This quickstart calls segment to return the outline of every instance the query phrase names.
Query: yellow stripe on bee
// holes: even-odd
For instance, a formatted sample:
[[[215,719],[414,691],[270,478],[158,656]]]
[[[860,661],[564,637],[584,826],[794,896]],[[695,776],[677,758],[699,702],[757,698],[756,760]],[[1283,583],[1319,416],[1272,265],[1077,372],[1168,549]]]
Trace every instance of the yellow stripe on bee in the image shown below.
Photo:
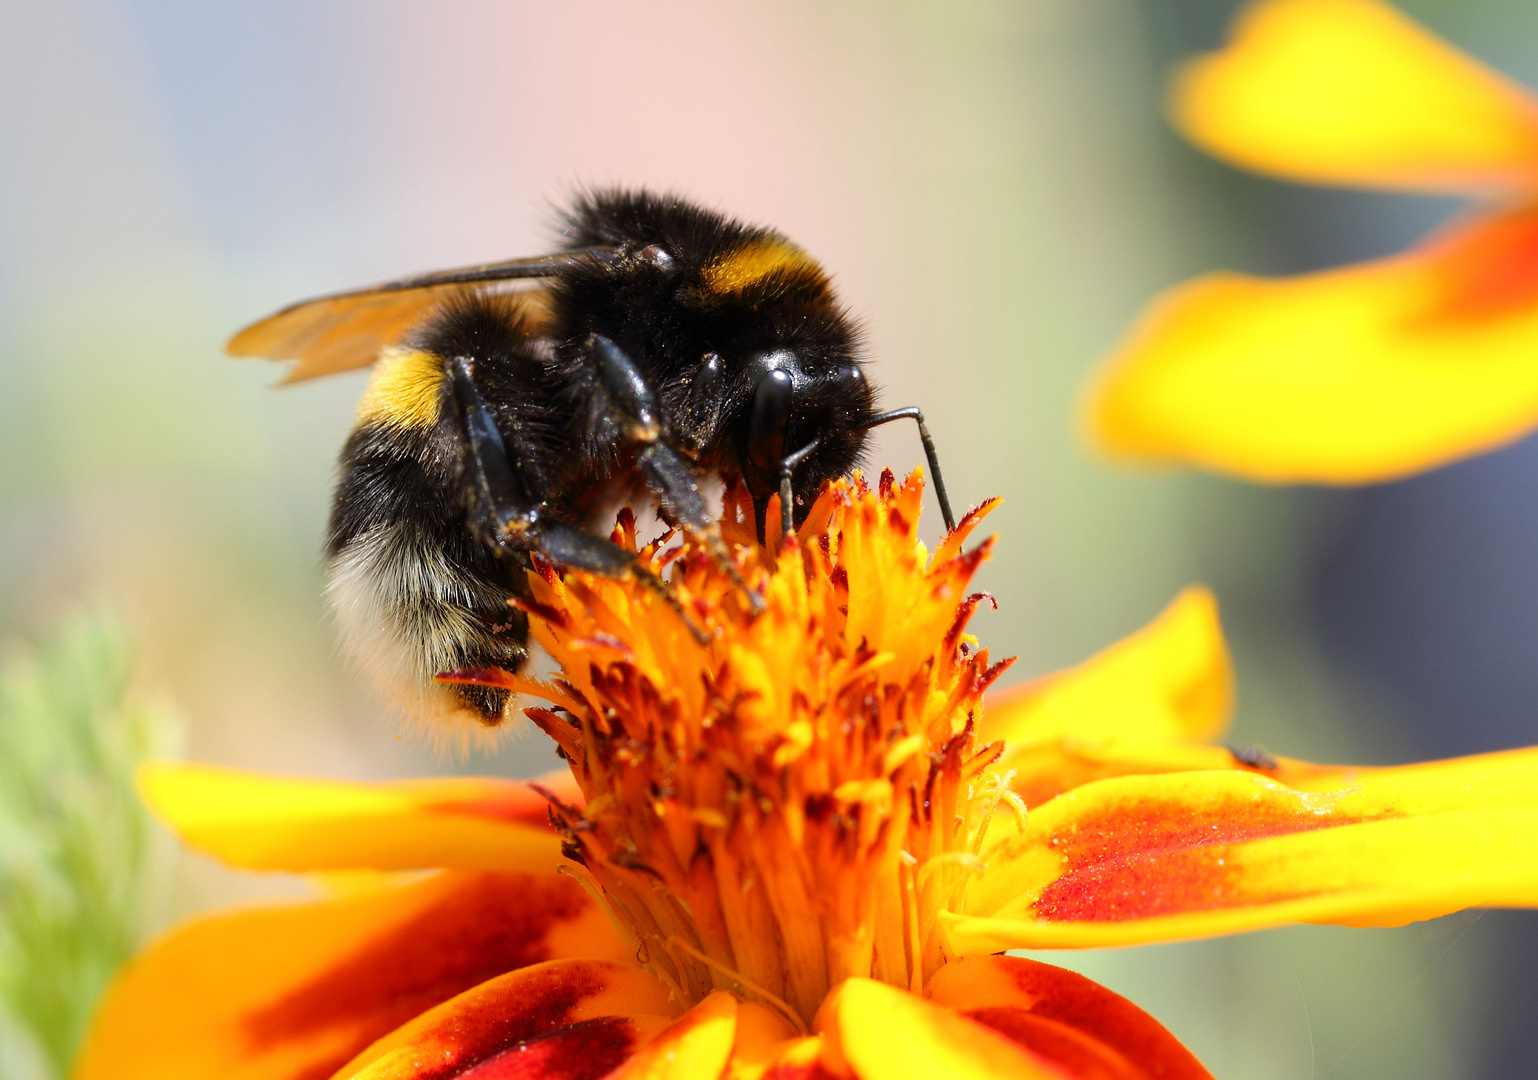
[[[357,419],[360,424],[372,421],[403,428],[427,427],[438,422],[441,406],[441,391],[446,377],[442,359],[432,353],[397,346],[383,349],[358,409]]]
[[[817,262],[796,246],[780,238],[754,239],[707,265],[703,273],[704,285],[709,292],[724,295],[742,292],[772,276],[797,277],[820,286],[826,285],[826,277]]]

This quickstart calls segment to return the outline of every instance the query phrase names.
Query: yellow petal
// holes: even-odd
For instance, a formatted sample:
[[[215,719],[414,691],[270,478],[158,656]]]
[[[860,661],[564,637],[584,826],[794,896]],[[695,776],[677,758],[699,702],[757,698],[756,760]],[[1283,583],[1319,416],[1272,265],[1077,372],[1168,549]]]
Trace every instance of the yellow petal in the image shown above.
[[[420,1015],[374,1043],[335,1074],[334,1080],[433,1080],[466,1075],[483,1066],[488,1076],[539,1077],[543,1080],[591,1080],[606,1075],[667,1027],[676,1011],[665,985],[633,965],[581,960],[560,960],[521,969],[481,984]]]
[[[622,958],[628,952],[606,917],[575,882],[562,877],[483,873],[444,873],[408,886],[377,888],[333,900],[237,912],[185,924],[129,963],[108,992],[81,1053],[74,1080],[290,1080],[329,1075],[366,1046],[413,1016],[502,972],[562,957]]]
[[[895,987],[869,979],[850,978],[831,994],[816,1017],[816,1026],[825,1039],[821,1054],[831,1061],[834,1072],[849,1070],[862,1080],[905,1080],[916,1077],[943,1077],[949,1080],[1028,1080],[1034,1078],[1065,1080],[1070,1076],[1050,1062],[982,1024]]]
[[[1130,1002],[1077,973],[1019,957],[989,956],[966,958],[943,965],[925,986],[925,997],[993,1029],[1060,1066],[1071,1075],[1108,1080],[1211,1080],[1210,1074],[1190,1052],[1156,1020]]]
[[[823,1052],[827,1041],[820,1036],[810,1036],[789,1041],[780,1045],[769,1066],[768,1075],[772,1080],[853,1080],[847,1063],[830,1061]]]
[[[1201,740],[1220,734],[1227,725],[1233,702],[1232,665],[1219,623],[1215,599],[1207,588],[1195,586],[1184,589],[1152,623],[1074,668],[990,696],[980,734],[987,741],[1003,739],[1011,750],[1067,736],[1090,741],[1123,738],[1150,740]]]
[[[609,1075],[609,1080],[713,1080],[722,1074],[734,1044],[738,1006],[737,1000],[725,991],[715,991]]]
[[[1521,87],[1447,45],[1387,5],[1376,0],[1264,0],[1248,7],[1236,22],[1231,43],[1220,52],[1192,61],[1176,74],[1171,101],[1172,119],[1185,135],[1208,152],[1253,170],[1301,181],[1451,192],[1488,185],[1538,185],[1538,103]]]
[[[498,779],[450,778],[373,784],[276,776],[199,764],[154,762],[139,771],[139,792],[152,811],[188,845],[233,867],[300,872],[321,870],[435,868],[543,871],[553,869],[560,860],[560,841],[544,822],[545,801],[520,783]]]
[[[1352,484],[1395,478],[1509,443],[1538,423],[1538,208],[1530,206],[1459,227],[1407,254],[1343,269],[1272,281],[1223,273],[1199,278],[1157,299],[1099,376],[1090,396],[1088,421],[1095,439],[1113,455],[1197,465],[1259,481]]]
[[[1014,773],[1009,786],[1031,809],[1083,784],[1119,776],[1162,773],[1230,769],[1240,766],[1230,749],[1189,743],[1123,740],[1096,742],[1067,738],[1028,746],[1017,752],[1007,752],[1001,767]]]
[[[1064,738],[1027,747],[1002,759],[1014,775],[1009,786],[1030,807],[1038,806],[1067,791],[1098,780],[1131,775],[1236,769],[1242,767],[1299,790],[1314,791],[1336,790],[1358,784],[1364,776],[1385,770],[1355,766],[1326,766],[1254,752],[1247,755],[1236,749],[1178,742],[1126,740],[1098,742]]]
[[[984,852],[986,872],[972,884],[965,914],[944,916],[953,948],[964,954],[1016,948],[1107,946],[1225,934],[1297,921],[1394,926],[1472,906],[1538,907],[1538,748],[1393,769],[1319,772],[1306,783],[1320,790],[1298,790],[1254,773],[1236,771],[1123,777],[1078,787],[1034,810],[1024,828],[997,823]]]
[[[724,1080],[757,1080],[800,1042],[807,1040],[797,1040],[797,1029],[779,1009],[754,1001],[738,1003],[735,1040]],[[779,1073],[775,1080],[793,1080],[793,1076]],[[814,1049],[807,1060],[815,1059],[816,1053]]]

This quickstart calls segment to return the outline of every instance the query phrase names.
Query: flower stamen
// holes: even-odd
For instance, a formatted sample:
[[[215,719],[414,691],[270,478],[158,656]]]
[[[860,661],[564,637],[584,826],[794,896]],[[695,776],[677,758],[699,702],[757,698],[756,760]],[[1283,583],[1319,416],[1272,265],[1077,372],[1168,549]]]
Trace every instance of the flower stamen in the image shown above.
[[[733,984],[775,1008],[785,1016],[802,1036],[810,1033],[804,1021],[788,1003],[747,979],[738,972],[713,959],[691,946],[681,938],[676,937],[669,940],[669,945],[691,956],[698,961],[727,976]]]
[[[531,632],[563,669],[557,687],[564,711],[525,710],[570,762],[586,807],[552,804],[568,857],[586,869],[610,913],[645,946],[645,964],[693,1003],[717,989],[751,993],[808,1023],[830,990],[855,975],[916,989],[947,958],[936,932],[940,911],[955,910],[968,881],[982,870],[976,852],[1004,788],[992,775],[1002,744],[979,745],[975,734],[985,688],[1005,669],[968,641],[964,626],[979,603],[966,587],[992,542],[963,552],[963,540],[992,504],[973,512],[930,555],[916,537],[922,482],[896,483],[888,472],[874,493],[857,477],[825,488],[795,538],[774,552],[750,543],[753,508],[742,491],[730,491],[721,533],[739,546],[740,574],[727,574],[704,542],[687,536],[678,548],[638,547],[637,562],[668,571],[668,590],[711,637],[703,646],[675,617],[670,603],[642,584],[576,573],[531,574]],[[766,601],[757,613],[743,599],[742,580]],[[619,528],[615,541],[635,548],[634,529]]]

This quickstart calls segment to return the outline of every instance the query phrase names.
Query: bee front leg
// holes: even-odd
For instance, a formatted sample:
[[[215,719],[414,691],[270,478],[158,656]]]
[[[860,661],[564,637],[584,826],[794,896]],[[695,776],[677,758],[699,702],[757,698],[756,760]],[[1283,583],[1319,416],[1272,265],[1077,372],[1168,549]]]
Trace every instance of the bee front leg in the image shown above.
[[[695,467],[667,441],[655,392],[629,356],[606,336],[594,335],[588,340],[586,354],[593,366],[606,397],[606,404],[623,418],[623,439],[634,449],[636,463],[647,487],[658,499],[664,517],[702,538],[712,558],[747,598],[755,615],[764,609],[763,597],[747,586],[721,536],[719,526],[702,493]]]
[[[714,523],[694,469],[684,457],[668,443],[656,393],[628,355],[609,338],[594,334],[588,341],[584,352],[601,386],[604,410],[621,418],[620,438],[633,450],[646,485],[657,497],[665,514],[675,522],[692,531],[706,532]]]
[[[559,565],[612,577],[631,576],[661,597],[678,615],[698,642],[706,645],[711,637],[689,617],[671,589],[648,568],[639,564],[633,553],[607,539],[590,534],[573,525],[549,517],[539,501],[533,497],[525,478],[512,467],[512,459],[490,408],[474,384],[472,360],[457,357],[450,366],[455,396],[459,405],[467,439],[471,477],[484,530],[496,546],[541,554]]]

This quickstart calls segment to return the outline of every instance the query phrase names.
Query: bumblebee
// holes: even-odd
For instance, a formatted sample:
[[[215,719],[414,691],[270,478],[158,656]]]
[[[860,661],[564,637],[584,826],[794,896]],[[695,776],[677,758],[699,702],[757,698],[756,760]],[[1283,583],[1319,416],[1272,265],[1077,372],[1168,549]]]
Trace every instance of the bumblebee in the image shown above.
[[[736,573],[700,485],[713,472],[751,492],[760,534],[789,531],[821,484],[858,464],[871,426],[898,419],[916,419],[946,525],[954,527],[932,442],[918,408],[879,412],[860,355],[860,335],[819,264],[777,231],[746,225],[676,197],[612,189],[580,196],[560,218],[563,246],[554,254],[429,274],[297,303],[237,333],[227,352],[292,362],[286,382],[375,365],[342,456],[327,540],[328,591],[348,652],[416,718],[483,729],[503,723],[512,695],[501,688],[434,682],[437,674],[466,669],[520,670],[528,658],[528,617],[509,602],[524,595],[531,557],[606,575],[636,574],[670,596],[622,547],[582,527],[613,499],[646,492],[666,522],[701,536],[721,564]],[[764,520],[774,494],[780,494],[780,520]]]

